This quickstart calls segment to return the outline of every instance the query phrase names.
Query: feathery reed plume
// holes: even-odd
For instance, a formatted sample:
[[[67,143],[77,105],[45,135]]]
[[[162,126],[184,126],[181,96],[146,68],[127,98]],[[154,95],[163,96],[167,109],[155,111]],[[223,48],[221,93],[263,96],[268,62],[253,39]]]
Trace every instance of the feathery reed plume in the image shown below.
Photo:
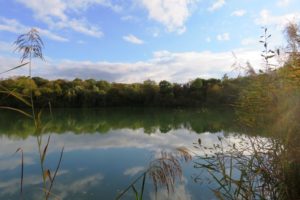
[[[144,192],[146,179],[147,175],[151,178],[154,188],[156,194],[160,186],[167,188],[168,194],[173,191],[174,191],[174,187],[177,181],[177,180],[181,180],[182,176],[182,172],[181,161],[187,162],[191,161],[192,157],[188,149],[184,147],[180,147],[175,149],[176,150],[174,153],[162,151],[159,157],[151,161],[147,170],[140,175],[125,189],[116,197],[116,200],[121,199],[131,188],[134,193],[137,200],[142,200]],[[143,178],[141,186],[141,193],[138,192],[135,185]]]

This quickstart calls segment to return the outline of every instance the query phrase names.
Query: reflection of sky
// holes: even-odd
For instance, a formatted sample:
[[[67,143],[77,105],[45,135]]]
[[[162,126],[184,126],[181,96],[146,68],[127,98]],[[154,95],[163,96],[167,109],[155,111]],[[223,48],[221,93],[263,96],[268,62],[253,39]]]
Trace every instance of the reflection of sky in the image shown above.
[[[88,134],[76,135],[70,132],[60,135],[53,133],[51,136],[46,164],[53,171],[58,160],[61,149],[64,145],[65,149],[60,173],[55,184],[53,192],[63,199],[96,199],[100,196],[109,199],[113,199],[118,191],[125,188],[132,180],[146,168],[150,160],[156,155],[162,151],[173,151],[180,146],[189,147],[200,138],[207,145],[211,145],[216,142],[217,137],[223,133],[216,134],[204,133],[200,135],[185,129],[172,130],[167,133],[144,134],[143,129],[131,130],[129,129],[111,130],[108,134]],[[18,147],[23,147],[25,158],[25,165],[24,188],[28,197],[38,199],[40,193],[41,181],[39,163],[37,155],[37,142],[36,138],[31,136],[24,140],[18,139],[11,140],[3,136],[0,140],[0,199],[6,198],[15,199],[19,199],[20,155],[12,155]],[[200,195],[198,187],[192,186],[192,180],[188,180],[192,173],[193,169],[191,165],[184,166],[185,172],[186,180],[183,184],[176,186],[176,190],[169,199],[194,199]],[[158,191],[158,199],[166,199],[164,188]],[[154,199],[153,192],[149,188],[147,198]],[[45,145],[47,137],[43,136]],[[209,195],[207,190],[204,194]]]
[[[197,141],[199,137],[209,145],[214,143],[218,134],[208,134],[210,133],[197,134],[188,130],[184,129],[171,130],[168,133],[144,134],[143,129],[132,130],[128,129],[123,129],[119,130],[114,130],[105,135],[97,134],[89,134],[75,135],[69,132],[61,135],[52,134],[50,143],[51,149],[48,151],[55,151],[65,145],[65,151],[99,149],[124,148],[135,148],[146,149],[150,151],[159,151],[163,149],[174,149],[182,146],[189,147],[192,143]],[[36,138],[32,137],[29,137],[25,140],[17,139],[19,140],[13,140],[3,137],[0,141],[1,146],[0,149],[0,156],[12,154],[20,146],[27,154],[36,153]],[[44,142],[46,142],[47,137],[44,135]]]
[[[151,200],[186,200],[191,200],[192,198],[191,194],[187,190],[183,184],[179,184],[181,185],[176,185],[174,189],[174,192],[169,192],[169,195],[167,189],[163,188],[165,189],[158,190],[157,194],[154,193],[156,192],[151,192],[150,195]]]

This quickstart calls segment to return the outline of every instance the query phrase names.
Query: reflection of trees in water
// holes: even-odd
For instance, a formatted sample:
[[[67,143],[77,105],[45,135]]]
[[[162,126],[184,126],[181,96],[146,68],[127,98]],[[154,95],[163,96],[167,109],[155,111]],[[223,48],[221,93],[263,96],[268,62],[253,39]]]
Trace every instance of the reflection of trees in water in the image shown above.
[[[183,128],[199,133],[208,132],[230,131],[235,129],[233,121],[233,115],[232,111],[191,110],[187,109],[182,110],[178,109],[141,109],[89,109],[84,110],[78,109],[55,110],[53,113],[53,118],[47,125],[45,132],[49,132],[64,133],[70,131],[78,134],[85,133],[106,133],[111,130],[122,129],[126,128],[134,130],[144,128],[144,132],[149,134],[157,132],[166,133],[172,130],[175,130]],[[34,132],[31,121],[23,118],[20,118],[13,113],[6,112],[1,114],[0,115],[0,134],[2,134],[19,137],[26,137]],[[51,117],[47,113],[43,113],[44,121]]]

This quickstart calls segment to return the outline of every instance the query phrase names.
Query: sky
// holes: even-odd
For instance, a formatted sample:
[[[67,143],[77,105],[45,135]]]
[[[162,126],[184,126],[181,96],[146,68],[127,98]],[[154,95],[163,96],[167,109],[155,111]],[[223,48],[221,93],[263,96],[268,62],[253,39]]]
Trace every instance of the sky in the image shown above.
[[[164,80],[181,83],[190,81],[198,77],[205,78],[220,78],[225,74],[234,77],[239,73],[233,70],[233,64],[245,65],[248,60],[255,69],[262,68],[263,64],[261,56],[262,45],[258,42],[262,33],[261,26],[266,26],[271,35],[270,44],[272,48],[284,47],[285,41],[283,29],[291,21],[300,22],[300,0],[0,0],[0,73],[20,64],[20,53],[14,52],[15,47],[13,43],[19,35],[27,32],[33,27],[37,29],[45,45],[43,51],[45,61],[35,59],[32,64],[32,70],[33,76],[39,76],[50,79],[64,79],[73,80],[74,78],[103,80],[126,83],[141,82],[149,79],[157,81]],[[5,74],[0,74],[0,78],[6,78],[19,75],[28,75],[28,69],[24,67]]]

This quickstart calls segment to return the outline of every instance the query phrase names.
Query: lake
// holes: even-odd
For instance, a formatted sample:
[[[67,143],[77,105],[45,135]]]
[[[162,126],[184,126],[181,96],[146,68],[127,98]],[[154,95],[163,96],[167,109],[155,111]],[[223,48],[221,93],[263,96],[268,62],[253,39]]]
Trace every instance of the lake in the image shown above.
[[[202,143],[211,145],[218,141],[218,137],[225,137],[235,141],[239,134],[232,111],[199,109],[167,109],[149,108],[145,109],[139,108],[132,109],[128,108],[112,109],[58,109],[53,111],[52,115],[46,112],[42,113],[42,121],[44,125],[42,140],[44,147],[47,142],[48,136],[51,136],[44,165],[53,173],[57,165],[62,147],[65,147],[60,168],[57,174],[53,188],[52,193],[62,199],[113,199],[147,169],[150,163],[165,153],[177,154],[179,148],[186,148],[193,149],[193,144],[201,139]],[[41,173],[37,137],[34,133],[33,121],[19,114],[12,112],[1,111],[0,116],[0,199],[12,200],[20,198],[21,157],[20,153],[14,154],[18,148],[22,148],[24,155],[24,168],[23,191],[24,199],[41,199],[42,195],[43,180]],[[173,190],[168,194],[167,187],[159,187],[156,193],[150,177],[146,179],[144,199],[179,199],[183,200],[198,199],[216,199],[210,188],[215,183],[200,182],[195,181],[196,177],[207,177],[206,171],[195,168],[193,160],[185,161],[181,158],[182,177],[177,180]],[[134,192],[130,189],[121,199],[134,199]],[[135,184],[136,188],[140,188],[141,182]]]

